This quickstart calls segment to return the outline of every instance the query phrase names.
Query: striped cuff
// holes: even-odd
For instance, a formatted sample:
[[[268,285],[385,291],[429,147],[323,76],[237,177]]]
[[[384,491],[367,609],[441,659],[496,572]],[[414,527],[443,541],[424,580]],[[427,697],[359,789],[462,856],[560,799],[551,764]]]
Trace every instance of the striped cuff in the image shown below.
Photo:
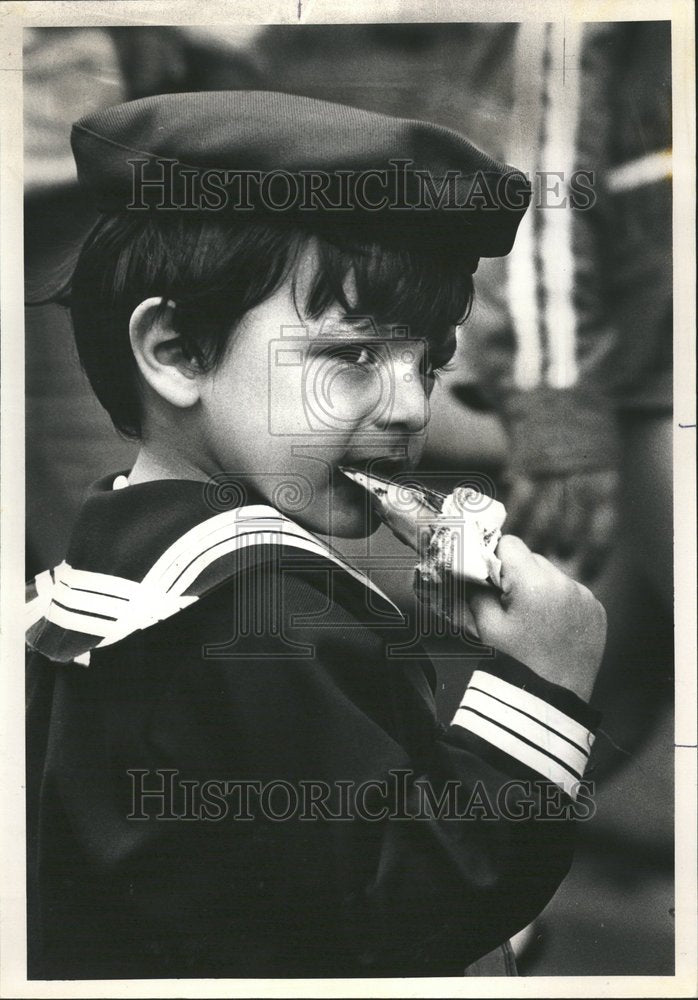
[[[575,800],[578,784],[583,776],[594,739],[593,734],[583,725],[543,699],[496,676],[478,669],[473,675],[462,702],[451,723],[470,732],[559,786],[567,794]]]

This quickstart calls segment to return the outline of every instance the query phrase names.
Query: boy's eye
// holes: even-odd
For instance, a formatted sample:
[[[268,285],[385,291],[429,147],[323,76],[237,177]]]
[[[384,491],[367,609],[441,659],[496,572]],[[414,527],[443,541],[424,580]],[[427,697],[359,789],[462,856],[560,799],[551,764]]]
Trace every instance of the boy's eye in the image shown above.
[[[424,378],[437,379],[443,373],[453,370],[453,361],[456,351],[456,343],[455,336],[443,343],[428,345],[424,353],[421,366],[421,371]]]
[[[436,356],[427,358],[423,362],[421,368],[423,376],[430,379],[437,379],[443,373],[452,370],[451,358],[440,358]]]
[[[326,347],[318,352],[324,360],[330,360],[339,365],[349,365],[361,368],[371,368],[384,362],[383,353],[377,345],[370,345],[363,343],[344,342]]]
[[[352,345],[348,345],[342,356],[349,363],[364,367],[373,365],[382,361],[383,359],[379,351],[374,347],[370,347],[367,345],[356,344]]]
[[[349,366],[355,369],[367,371],[386,366],[390,369],[390,358],[385,342],[369,341],[338,341],[322,344],[316,343],[310,351],[313,357],[322,359],[323,364],[331,363],[338,368]],[[454,352],[450,350],[433,349],[425,351],[419,365],[421,376],[426,379],[436,379],[441,373],[450,369],[450,362]],[[406,352],[412,359],[414,355],[414,349],[410,348]]]

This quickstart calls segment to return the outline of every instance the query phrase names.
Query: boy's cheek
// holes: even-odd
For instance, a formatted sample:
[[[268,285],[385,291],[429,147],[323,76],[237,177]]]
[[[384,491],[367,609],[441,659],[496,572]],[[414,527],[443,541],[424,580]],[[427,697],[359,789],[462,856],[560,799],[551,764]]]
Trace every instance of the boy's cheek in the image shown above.
[[[271,387],[268,398],[269,432],[271,436],[306,436],[313,439],[343,436],[354,431],[357,426],[380,418],[381,413],[388,410],[391,399],[389,391],[375,378],[355,378],[336,371],[323,380],[319,377],[315,380],[308,379],[295,386]]]
[[[258,382],[257,405],[266,409],[269,415],[270,432],[295,434],[338,433],[375,411],[386,406],[391,396],[390,371],[383,365],[360,366],[349,361],[348,353],[356,354],[357,349],[349,345],[343,349],[335,345],[333,352],[309,353],[307,339],[285,337],[272,341],[268,346],[268,363],[264,387]]]

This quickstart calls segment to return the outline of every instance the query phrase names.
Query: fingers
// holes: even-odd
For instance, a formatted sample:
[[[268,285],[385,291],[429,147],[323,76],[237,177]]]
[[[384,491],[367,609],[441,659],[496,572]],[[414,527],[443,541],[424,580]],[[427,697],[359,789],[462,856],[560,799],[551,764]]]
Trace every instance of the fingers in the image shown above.
[[[527,544],[518,536],[510,533],[502,534],[497,546],[496,553],[504,565],[515,567],[528,558],[532,558],[533,554]]]
[[[482,642],[526,664],[547,678],[568,687],[581,697],[588,698],[602,654],[605,635],[605,620],[603,610],[589,590],[539,553],[531,552],[523,540],[510,534],[502,537],[497,547],[497,554],[501,561],[504,593],[480,588],[470,595],[469,604]]]
[[[501,633],[501,622],[504,615],[502,596],[496,591],[482,587],[473,588],[473,592],[469,596],[468,602],[473,624],[469,626],[470,630],[476,634],[479,640],[489,645],[495,645],[497,636]]]
[[[468,602],[480,636],[483,642],[493,645],[503,651],[507,651],[506,645],[511,637],[510,633],[521,626],[521,622],[508,621],[509,613],[528,592],[539,590],[546,577],[550,574],[552,567],[544,557],[533,553],[519,537],[512,535],[504,535],[499,542],[496,552],[502,563],[501,592],[491,588],[476,587],[469,595]]]
[[[512,589],[530,564],[533,554],[524,541],[516,535],[506,534],[499,541],[496,553],[502,564],[500,580],[502,594],[506,595],[510,594]]]

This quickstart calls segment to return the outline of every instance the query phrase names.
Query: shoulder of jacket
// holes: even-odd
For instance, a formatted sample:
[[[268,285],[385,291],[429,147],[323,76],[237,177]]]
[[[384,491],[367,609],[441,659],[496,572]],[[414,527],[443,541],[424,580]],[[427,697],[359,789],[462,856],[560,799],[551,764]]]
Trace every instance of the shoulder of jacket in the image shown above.
[[[65,662],[74,661],[88,665],[90,650],[114,644],[139,630],[143,630],[182,611],[254,566],[267,569],[270,579],[290,569],[297,577],[301,571],[325,572],[349,578],[372,593],[379,611],[400,616],[398,608],[374,583],[313,534],[269,506],[257,505],[226,511],[203,520],[181,536],[160,555],[140,581],[61,564],[54,569],[40,574],[27,587],[26,624],[28,645],[54,661]]]

